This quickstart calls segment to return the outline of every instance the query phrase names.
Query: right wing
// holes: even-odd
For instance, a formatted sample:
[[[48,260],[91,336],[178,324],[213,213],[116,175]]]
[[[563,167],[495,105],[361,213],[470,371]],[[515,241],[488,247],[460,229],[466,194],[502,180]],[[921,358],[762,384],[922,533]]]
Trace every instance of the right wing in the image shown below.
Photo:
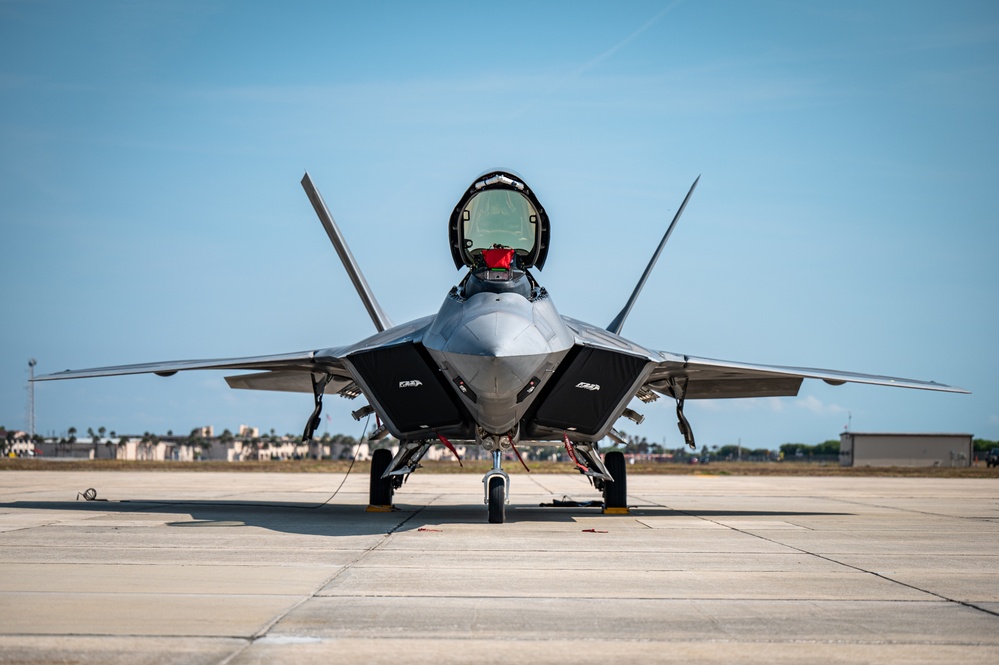
[[[354,378],[343,359],[353,353],[410,343],[420,340],[426,328],[433,320],[433,315],[393,327],[350,346],[338,347],[295,353],[235,358],[169,361],[62,371],[34,377],[34,381],[44,381],[153,373],[160,376],[171,376],[179,371],[200,370],[257,370],[257,373],[225,377],[231,388],[313,393],[313,375],[329,375],[325,393],[340,393],[343,389],[345,397],[356,397],[361,391],[356,386],[351,390]]]
[[[332,348],[320,350],[296,353],[235,358],[169,361],[62,371],[35,377],[34,381],[43,381],[127,375],[151,373],[161,376],[171,376],[179,371],[198,370],[264,370],[256,374],[226,377],[227,382],[234,388],[305,392],[312,393],[311,374],[329,374],[332,378],[326,388],[327,392],[337,392],[354,381],[342,360],[344,348]]]

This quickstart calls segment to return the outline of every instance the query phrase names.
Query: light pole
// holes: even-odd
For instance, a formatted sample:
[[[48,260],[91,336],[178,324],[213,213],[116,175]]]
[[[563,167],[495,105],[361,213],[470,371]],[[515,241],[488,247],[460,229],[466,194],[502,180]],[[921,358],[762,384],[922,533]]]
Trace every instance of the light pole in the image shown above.
[[[31,445],[34,445],[35,429],[34,387],[33,381],[34,375],[34,368],[37,363],[36,359],[32,358],[28,361],[29,371],[28,398],[29,398],[29,416],[28,420],[29,434]]]

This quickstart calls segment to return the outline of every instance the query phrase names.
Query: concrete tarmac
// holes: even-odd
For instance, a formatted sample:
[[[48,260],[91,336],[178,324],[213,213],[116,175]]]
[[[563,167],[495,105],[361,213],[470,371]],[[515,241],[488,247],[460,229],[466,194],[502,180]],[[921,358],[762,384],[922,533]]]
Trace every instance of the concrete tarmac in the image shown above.
[[[585,501],[599,497],[582,476],[514,475],[507,524],[488,525],[479,476],[414,474],[396,497],[396,513],[365,513],[368,477],[352,474],[336,497],[324,505],[342,475],[169,472],[1,472],[0,477],[0,663],[434,663],[736,662],[741,663],[999,663],[999,485],[994,480],[795,477],[630,476],[630,516],[601,515],[599,509],[538,507],[564,496]],[[77,493],[92,486],[105,501],[76,500]]]

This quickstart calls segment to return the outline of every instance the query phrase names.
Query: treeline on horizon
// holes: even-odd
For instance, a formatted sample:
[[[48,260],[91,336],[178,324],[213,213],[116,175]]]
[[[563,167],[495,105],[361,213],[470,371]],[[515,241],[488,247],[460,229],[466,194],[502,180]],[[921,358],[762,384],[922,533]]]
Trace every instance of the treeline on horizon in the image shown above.
[[[653,455],[699,456],[717,459],[733,459],[771,456],[779,452],[784,459],[790,458],[838,456],[841,442],[837,439],[831,439],[817,444],[785,443],[773,448],[750,448],[736,444],[714,445],[703,445],[699,451],[691,451],[685,447],[667,448],[661,444],[649,442],[646,437],[630,436],[621,432],[626,441],[623,445],[618,443],[602,446],[607,450],[617,450],[628,454]],[[171,429],[163,435],[145,432],[141,435],[122,434],[120,438],[139,439],[144,442],[153,442],[163,439],[170,439],[196,446],[204,446],[215,440],[226,443],[236,440],[261,444],[285,442],[300,444],[302,437],[295,434],[277,435],[274,429],[256,436],[234,434],[228,429],[213,437],[203,437],[201,428],[194,428],[189,435],[175,435]],[[340,433],[334,434],[325,433],[316,437],[313,442],[328,445],[332,444],[355,445],[358,441],[352,436]],[[109,444],[120,435],[102,426],[96,429],[88,428],[87,433],[93,442]],[[982,438],[974,438],[973,443],[973,453],[987,452],[994,448],[999,448],[999,442]],[[7,450],[14,442],[18,431],[0,426],[0,442]],[[62,437],[48,437],[64,443],[76,443],[78,430],[71,426]],[[372,448],[390,447],[395,440],[390,439],[373,443]],[[560,449],[561,445],[554,442],[547,445],[530,447]],[[40,442],[46,440],[36,432],[35,441]],[[533,458],[546,457],[542,454],[534,454]]]
[[[766,448],[749,448],[744,446],[730,444],[722,445],[702,446],[700,451],[691,451],[684,447],[669,449],[660,444],[651,443],[646,439],[626,435],[627,444],[615,444],[606,448],[633,454],[672,454],[678,456],[694,456],[709,457],[720,460],[758,458],[764,458],[779,453],[782,459],[807,458],[838,457],[840,449],[840,439],[832,439],[813,445],[802,443],[782,443],[774,449]],[[983,453],[999,447],[999,442],[976,437],[973,441],[973,453]]]

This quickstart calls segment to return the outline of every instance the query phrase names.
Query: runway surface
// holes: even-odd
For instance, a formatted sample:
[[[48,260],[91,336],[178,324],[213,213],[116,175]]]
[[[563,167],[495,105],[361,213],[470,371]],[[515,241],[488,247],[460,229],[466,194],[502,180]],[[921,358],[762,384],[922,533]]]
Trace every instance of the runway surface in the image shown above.
[[[366,514],[367,476],[356,473],[326,506],[342,475],[299,474],[104,472],[2,472],[0,481],[0,663],[435,663],[737,662],[742,663],[999,663],[999,485],[995,480],[688,476],[632,476],[629,481],[630,516],[601,515],[599,509],[538,507],[564,495],[580,500],[599,498],[582,476],[514,476],[507,524],[488,525],[478,475],[414,475],[396,497],[398,512]],[[92,486],[103,501],[74,500]]]

